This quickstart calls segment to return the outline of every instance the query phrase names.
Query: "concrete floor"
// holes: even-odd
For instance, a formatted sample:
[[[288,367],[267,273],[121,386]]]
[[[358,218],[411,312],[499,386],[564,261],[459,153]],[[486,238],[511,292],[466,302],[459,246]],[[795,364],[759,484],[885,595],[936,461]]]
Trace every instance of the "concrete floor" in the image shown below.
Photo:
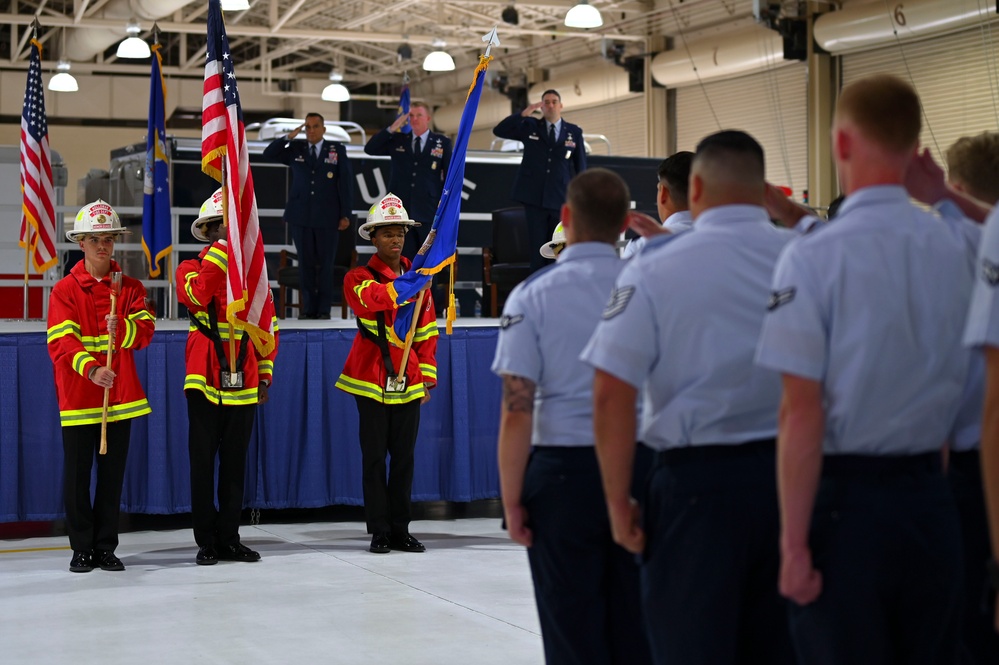
[[[240,527],[242,541],[263,555],[259,563],[222,562],[211,567],[194,564],[196,549],[190,529],[152,530],[123,533],[117,553],[127,568],[124,572],[68,573],[71,552],[64,535],[0,541],[0,662],[7,664],[86,663],[144,665],[160,663],[366,663],[528,665],[545,661],[525,549],[510,542],[495,517],[414,521],[410,531],[428,546],[427,553],[370,554],[363,521],[268,524],[264,524]]]

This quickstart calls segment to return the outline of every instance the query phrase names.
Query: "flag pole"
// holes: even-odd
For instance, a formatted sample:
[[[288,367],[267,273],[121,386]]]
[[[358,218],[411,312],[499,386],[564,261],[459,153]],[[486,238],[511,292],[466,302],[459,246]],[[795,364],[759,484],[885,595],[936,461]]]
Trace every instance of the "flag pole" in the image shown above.
[[[405,374],[409,356],[415,336],[415,332],[421,311],[427,287],[424,287],[419,294],[410,325],[410,329],[407,335],[401,363],[399,373],[397,377],[397,382],[402,382],[405,377]]]
[[[229,225],[229,200],[228,191],[229,187],[228,180],[228,160],[224,154],[221,163],[222,204],[223,216],[223,226],[226,230],[227,241],[228,243]],[[236,372],[235,365],[237,359],[236,352],[235,332],[236,328],[233,321],[227,316],[229,327],[229,359],[230,373]]]
[[[25,247],[25,262],[24,273],[23,296],[23,320],[28,320],[29,316],[29,282],[30,258],[32,233],[29,233]],[[36,16],[31,24],[32,34],[32,39],[37,41],[40,24]],[[26,224],[23,209],[24,193],[23,180],[22,182],[22,224]],[[41,47],[39,44],[39,59],[41,55]]]

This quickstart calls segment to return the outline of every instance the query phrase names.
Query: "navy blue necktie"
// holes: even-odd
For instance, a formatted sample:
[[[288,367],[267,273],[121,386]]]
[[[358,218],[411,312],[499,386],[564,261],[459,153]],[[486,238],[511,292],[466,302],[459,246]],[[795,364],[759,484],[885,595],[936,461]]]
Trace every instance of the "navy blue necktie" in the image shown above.
[[[550,143],[554,144],[556,140],[554,124],[550,124],[549,127],[549,139]]]

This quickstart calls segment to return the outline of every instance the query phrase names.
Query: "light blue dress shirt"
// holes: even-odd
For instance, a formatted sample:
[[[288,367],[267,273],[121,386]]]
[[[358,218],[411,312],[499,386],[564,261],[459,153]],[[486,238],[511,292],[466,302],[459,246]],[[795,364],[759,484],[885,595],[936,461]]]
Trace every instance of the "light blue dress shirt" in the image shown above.
[[[626,263],[600,325],[581,356],[585,362],[645,391],[641,440],[657,450],[695,445],[736,444],[775,436],[780,395],[780,375],[754,365],[753,356],[766,310],[771,275],[779,253],[796,233],[772,226],[763,207],[730,204],[702,212],[691,231],[652,240],[640,255]]]
[[[833,223],[788,245],[776,268],[770,305],[756,357],[760,366],[821,382],[825,398],[826,432],[823,447],[825,454],[910,455],[938,450],[953,432],[967,377],[970,354],[960,343],[972,287],[974,258],[980,232],[968,220],[944,220],[911,204],[901,186],[874,186],[854,192],[845,201]]]
[[[599,320],[617,277],[624,265],[610,244],[588,242],[569,245],[559,254],[556,264],[540,271],[514,289],[505,303],[492,371],[499,375],[513,375],[528,379],[536,384],[532,440],[533,445],[558,446],[592,446],[594,442],[592,411],[593,369],[579,361],[579,355]]]

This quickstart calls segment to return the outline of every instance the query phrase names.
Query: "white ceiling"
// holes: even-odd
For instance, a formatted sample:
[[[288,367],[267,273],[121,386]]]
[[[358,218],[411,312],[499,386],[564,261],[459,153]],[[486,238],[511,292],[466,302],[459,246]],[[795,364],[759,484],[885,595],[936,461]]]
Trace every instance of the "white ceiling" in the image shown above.
[[[405,70],[416,82],[430,76],[419,67],[435,38],[444,39],[459,68],[473,65],[483,46],[480,38],[496,24],[502,46],[494,51],[493,71],[515,75],[533,68],[555,67],[601,54],[612,44],[625,56],[648,53],[651,37],[676,37],[752,21],[752,0],[589,0],[603,14],[604,27],[587,31],[564,27],[564,16],[575,0],[251,0],[249,11],[226,13],[226,25],[239,77],[271,80],[326,76],[334,66],[345,75],[345,84],[353,89],[374,83],[398,84]],[[130,15],[138,19],[146,39],[150,40],[154,19],[160,29],[165,71],[172,76],[202,76],[207,1],[161,0],[0,0],[0,27],[11,45],[9,57],[0,58],[0,70],[25,68],[31,20],[37,15],[45,48],[44,61],[59,59],[63,39],[69,41],[74,73],[148,73],[148,64],[141,61],[121,62],[113,54]],[[501,13],[513,4],[520,18],[517,26],[502,22]],[[402,60],[396,52],[403,43],[412,47],[412,59]],[[92,46],[85,60],[79,47],[81,41]]]

